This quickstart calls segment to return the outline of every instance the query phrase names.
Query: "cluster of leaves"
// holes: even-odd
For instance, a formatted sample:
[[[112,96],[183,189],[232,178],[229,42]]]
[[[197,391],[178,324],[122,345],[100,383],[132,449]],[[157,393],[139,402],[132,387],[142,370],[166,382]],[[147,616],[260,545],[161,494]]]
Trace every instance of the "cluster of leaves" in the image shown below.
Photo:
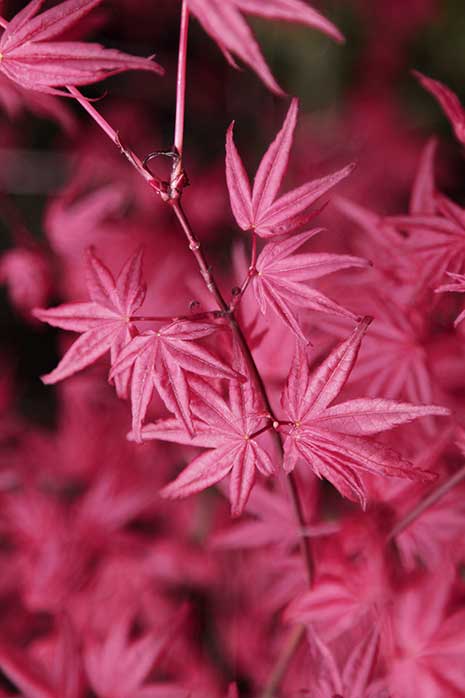
[[[0,482],[3,577],[0,594],[5,619],[0,640],[0,671],[25,698],[81,698],[91,692],[100,698],[248,698],[259,694],[286,641],[287,626],[295,625],[306,641],[283,682],[282,696],[304,694],[321,698],[455,698],[465,691],[463,580],[465,517],[463,490],[465,441],[463,429],[463,310],[454,322],[453,291],[465,291],[465,210],[436,187],[434,142],[428,142],[420,154],[407,214],[380,215],[372,210],[372,202],[340,197],[324,211],[328,193],[353,173],[352,163],[281,193],[297,124],[298,102],[293,98],[281,128],[261,158],[252,186],[233,136],[233,123],[225,133],[225,179],[232,213],[220,212],[218,229],[237,223],[233,254],[237,267],[218,276],[202,267],[210,293],[199,286],[197,243],[181,248],[168,207],[144,202],[125,169],[121,175],[112,159],[96,167],[94,154],[76,146],[74,156],[82,163],[59,201],[49,204],[44,224],[48,247],[38,245],[24,231],[0,262],[0,277],[21,317],[40,332],[37,320],[80,336],[64,347],[59,364],[41,378],[46,385],[56,385],[61,405],[54,433],[31,426],[14,408],[14,380],[0,382]],[[99,0],[67,0],[41,12],[42,0],[31,0],[5,27],[0,43],[0,99],[18,101],[64,122],[56,97],[76,95],[75,88],[133,68],[164,74],[157,62],[67,38],[73,26],[99,4]],[[302,0],[187,0],[186,6],[234,65],[234,56],[252,68],[275,94],[281,92],[243,15],[302,23],[340,40],[338,29]],[[440,83],[418,74],[419,80],[438,100],[463,144],[465,113],[456,95]],[[342,245],[311,223],[317,215],[337,215],[348,233]],[[213,308],[211,298],[230,285],[231,297]],[[52,294],[66,302],[46,308]],[[220,492],[229,498],[232,524]],[[201,201],[209,207],[210,186]]]

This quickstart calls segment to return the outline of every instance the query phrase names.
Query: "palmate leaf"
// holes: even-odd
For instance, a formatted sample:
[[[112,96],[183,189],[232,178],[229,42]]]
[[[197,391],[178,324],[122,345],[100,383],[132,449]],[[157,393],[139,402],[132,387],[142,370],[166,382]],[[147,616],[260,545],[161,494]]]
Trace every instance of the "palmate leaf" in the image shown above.
[[[141,441],[141,426],[146,414],[154,389],[156,389],[168,409],[176,415],[191,435],[194,431],[190,405],[191,394],[186,373],[196,374],[212,378],[238,379],[242,376],[227,366],[207,350],[196,343],[200,339],[209,336],[219,328],[213,324],[189,321],[177,321],[161,328],[157,331],[148,331],[133,338],[121,352],[110,373],[112,379],[130,372],[131,398],[133,421],[133,433],[135,440]]]
[[[304,350],[298,345],[295,358],[282,398],[282,403],[293,425],[286,438],[284,467],[289,473],[301,459],[309,464],[317,476],[327,478],[346,497],[359,501],[362,507],[366,507],[366,494],[364,484],[358,473],[366,472],[392,477],[403,477],[411,479],[429,479],[431,474],[413,468],[411,463],[402,458],[396,451],[366,437],[428,415],[448,415],[450,410],[435,406],[417,406],[388,400],[363,398],[330,406],[342,390],[354,366],[362,339],[371,320],[366,317],[354,330],[347,340],[333,350],[313,374],[309,374]]]
[[[241,13],[254,15],[268,19],[298,23],[321,31],[339,42],[344,38],[332,23],[302,0],[245,0],[188,0],[189,9],[202,25],[205,30],[218,45],[231,65],[236,66],[234,55],[255,71],[270,90],[282,95],[280,87],[276,82],[264,58],[252,32]]]
[[[191,393],[191,406],[194,417],[195,435],[188,441],[185,433],[170,420],[148,425],[142,429],[142,438],[147,439],[159,439],[179,443],[203,446],[211,449],[197,456],[180,474],[175,481],[166,486],[161,492],[162,496],[170,498],[180,498],[201,491],[218,482],[230,473],[229,494],[232,515],[237,516],[241,514],[247,502],[255,480],[256,468],[266,477],[274,473],[274,465],[268,453],[252,435],[266,424],[266,417],[257,408],[257,398],[250,382],[242,382],[235,380],[229,381],[229,401],[227,402],[205,381],[194,376],[189,382]]]
[[[342,169],[323,178],[311,181],[277,198],[278,193],[286,170],[298,112],[298,101],[293,99],[282,128],[265,154],[258,168],[252,189],[242,161],[233,139],[233,122],[228,130],[226,140],[226,175],[232,211],[240,229],[251,230],[261,237],[267,238],[292,232],[296,228],[302,226],[312,218],[314,214],[303,215],[305,211],[324,194],[352,172],[354,165],[349,165]]]
[[[283,242],[268,243],[257,259],[256,267],[257,273],[251,281],[259,307],[264,314],[268,305],[279,316],[302,341],[308,341],[303,334],[293,309],[293,305],[310,310],[356,319],[356,315],[328,298],[322,293],[306,286],[303,282],[318,278],[327,274],[350,267],[367,268],[370,262],[354,256],[319,253],[313,253],[294,255],[292,253],[322,229],[314,229],[291,237]]]
[[[95,254],[92,249],[87,252],[87,284],[91,302],[64,304],[52,309],[36,309],[33,314],[39,319],[55,327],[83,334],[71,347],[54,370],[41,378],[45,384],[53,384],[64,379],[89,366],[110,350],[112,363],[137,330],[130,319],[144,302],[146,289],[142,279],[142,267],[143,255],[141,249],[127,260],[116,280],[108,269]],[[126,396],[129,374],[127,371],[118,375],[116,383],[117,391],[121,398]]]
[[[70,41],[49,41],[63,34],[100,3],[102,0],[67,0],[44,12],[36,15],[43,4],[43,0],[31,0],[31,2],[13,18],[5,30],[0,40],[0,70],[10,79],[25,88],[56,95],[68,95],[59,88],[66,86],[74,86],[94,83],[108,76],[128,70],[147,70],[159,74],[163,74],[163,69],[152,60],[129,55],[114,49],[106,49],[98,44]]]

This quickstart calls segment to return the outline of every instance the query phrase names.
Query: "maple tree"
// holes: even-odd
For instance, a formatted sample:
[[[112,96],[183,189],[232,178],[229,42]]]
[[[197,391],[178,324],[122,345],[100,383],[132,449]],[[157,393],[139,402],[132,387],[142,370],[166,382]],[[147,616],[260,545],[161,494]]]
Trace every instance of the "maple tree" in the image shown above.
[[[395,87],[409,66],[408,42],[438,16],[433,2],[349,0],[349,11],[367,26],[366,46],[360,48],[357,85],[337,103],[304,115],[306,80],[320,74],[311,91],[317,94],[338,66],[324,37],[325,75],[316,54],[305,65],[309,28],[342,44],[343,35],[333,22],[306,0],[183,0],[173,3],[32,0],[0,23],[0,104],[8,116],[0,149],[6,186],[16,194],[55,194],[22,217],[20,196],[0,196],[0,215],[10,237],[0,256],[0,278],[8,297],[5,344],[14,348],[0,353],[0,534],[2,632],[0,638],[0,697],[50,698],[291,698],[457,698],[465,692],[463,609],[465,441],[463,425],[463,312],[459,295],[465,291],[465,214],[460,169],[436,138],[423,138],[400,112]],[[465,112],[459,98],[446,84],[413,70],[414,77],[439,103],[461,145],[465,143]],[[16,174],[15,163],[36,146],[31,126],[36,116],[56,123],[50,132],[51,166]],[[208,49],[207,32],[233,69],[242,63],[261,79],[242,102],[225,84],[227,65]],[[142,71],[111,94],[92,99],[77,89],[130,70]],[[154,92],[147,72],[172,78],[177,60],[172,142],[167,144],[169,81]],[[31,419],[30,397],[21,392],[29,379],[40,392],[44,423]],[[302,63],[305,85],[284,72],[285,61]],[[43,237],[30,232],[29,218],[43,215]],[[120,51],[136,42],[154,60]],[[246,169],[266,142],[252,181]],[[179,40],[173,61],[171,31],[179,23]],[[104,32],[109,48],[86,38]],[[288,100],[280,85],[299,95]]]

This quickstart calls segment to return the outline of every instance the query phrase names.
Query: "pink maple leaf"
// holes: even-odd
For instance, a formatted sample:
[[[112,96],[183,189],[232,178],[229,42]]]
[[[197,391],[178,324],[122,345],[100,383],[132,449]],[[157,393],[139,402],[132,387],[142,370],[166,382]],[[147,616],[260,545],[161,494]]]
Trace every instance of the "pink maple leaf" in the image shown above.
[[[451,272],[447,272],[447,276],[451,279],[450,283],[442,285],[435,290],[436,293],[449,292],[456,292],[465,293],[465,274],[456,274]],[[463,310],[454,321],[454,326],[458,326],[465,318],[465,310]]]
[[[321,231],[321,229],[315,229],[293,236],[285,241],[268,243],[257,259],[256,270],[252,283],[257,302],[264,315],[268,305],[302,341],[307,342],[292,308],[293,305],[320,312],[356,319],[354,314],[328,298],[322,293],[306,286],[302,282],[320,277],[338,270],[350,267],[368,267],[370,262],[361,258],[345,255],[318,253],[312,253],[293,255],[294,251],[308,240]]]
[[[48,302],[52,286],[52,275],[49,260],[39,249],[32,249],[24,247],[18,247],[7,251],[0,260],[0,283],[6,283],[10,298],[17,311],[27,317],[34,307]]]
[[[188,698],[188,692],[169,683],[144,683],[157,663],[173,633],[158,635],[152,632],[148,632],[131,642],[129,638],[132,621],[130,614],[126,613],[119,618],[113,620],[110,631],[103,642],[96,640],[87,643],[84,654],[84,665],[91,685],[99,698],[126,698],[130,696],[134,698]]]
[[[241,13],[255,15],[259,17],[303,24],[321,31],[338,41],[342,41],[343,37],[335,26],[315,10],[301,0],[268,0],[264,3],[260,0],[188,0],[189,9],[197,18],[205,30],[219,46],[229,63],[235,67],[234,55],[253,69],[270,89],[278,94],[282,93],[272,74],[250,29]]]
[[[334,201],[336,207],[364,233],[360,238],[361,251],[374,261],[375,270],[383,272],[384,281],[393,282],[398,296],[399,290],[404,290],[411,296],[426,282],[431,283],[426,268],[424,278],[417,281],[412,273],[412,263],[423,268],[423,263],[429,261],[427,245],[425,243],[425,254],[421,258],[421,264],[418,265],[418,243],[421,243],[421,235],[413,239],[407,239],[390,220],[350,200],[337,196]],[[414,180],[410,197],[409,213],[411,217],[435,216],[437,207],[435,197],[436,191],[434,175],[434,161],[437,143],[434,139],[430,139],[422,150]]]
[[[233,140],[233,122],[227,131],[226,146],[226,175],[232,211],[240,229],[249,230],[264,238],[285,234],[302,225],[315,215],[303,216],[303,212],[325,193],[352,172],[354,164],[349,165],[342,169],[323,178],[311,181],[277,198],[281,183],[286,170],[298,112],[298,99],[293,99],[282,128],[263,157],[257,171],[252,189],[242,161]]]
[[[270,457],[254,436],[266,423],[266,417],[258,410],[255,392],[250,383],[231,381],[229,385],[229,404],[206,381],[194,377],[190,382],[192,397],[191,407],[196,419],[194,437],[189,437],[174,419],[147,425],[142,431],[143,439],[159,439],[178,443],[200,446],[211,449],[196,457],[171,484],[167,485],[161,492],[162,496],[170,498],[180,498],[201,491],[218,482],[231,473],[229,488],[232,515],[237,516],[241,514],[246,504],[255,480],[256,468],[266,477],[274,472],[274,466]]]
[[[90,249],[87,258],[87,283],[91,302],[64,304],[52,309],[36,309],[33,315],[53,326],[83,334],[71,347],[54,370],[50,373],[41,377],[45,384],[52,384],[64,379],[87,367],[110,350],[112,363],[137,331],[131,319],[136,310],[143,304],[146,290],[142,280],[142,250],[137,252],[127,260],[116,280],[108,269]],[[116,383],[118,394],[124,398],[127,394],[129,372],[119,373]]]
[[[387,698],[388,693],[384,691],[384,687],[379,681],[373,682],[371,679],[377,660],[379,640],[379,632],[377,628],[363,634],[362,639],[355,644],[349,655],[341,673],[333,653],[310,627],[307,634],[312,660],[312,675],[311,682],[312,690],[308,693],[314,698],[334,698],[341,695],[345,698],[365,698],[378,696]]]
[[[53,663],[47,667],[47,662],[37,662],[30,654],[9,646],[4,643],[0,643],[0,667],[2,671],[22,692],[26,698],[82,698],[83,693],[82,664],[76,634],[68,619],[64,617],[62,621],[60,631],[53,643]]]
[[[290,548],[295,545],[303,534],[309,537],[330,535],[339,529],[339,524],[334,522],[319,522],[309,523],[304,530],[298,526],[288,495],[282,491],[270,491],[258,483],[256,483],[245,508],[246,512],[255,518],[240,522],[235,526],[215,535],[213,539],[213,545],[221,549],[254,548],[272,544],[278,544]],[[306,516],[306,521],[310,517]]]
[[[382,285],[382,279],[378,279],[378,284],[374,289],[372,284],[362,285],[354,289],[344,289],[344,296],[353,308],[366,310],[376,319],[365,337],[350,378],[352,385],[362,386],[367,397],[381,397],[404,400],[415,403],[431,403],[437,390],[428,344],[429,334],[429,303],[406,303],[396,289],[387,294],[385,290],[379,290]],[[347,336],[348,324],[344,319],[333,318],[327,325],[329,331],[338,335],[341,339]],[[412,293],[404,287],[400,291],[410,297]],[[432,425],[429,419],[422,423],[430,429]]]
[[[408,695],[414,685],[418,695],[440,698],[444,696],[462,696],[465,690],[465,677],[463,669],[463,658],[465,650],[465,634],[464,629],[465,613],[463,609],[450,613],[448,609],[455,572],[453,568],[443,565],[439,570],[422,578],[414,578],[408,586],[397,595],[392,608],[389,626],[391,633],[385,637],[389,685],[395,695]]]
[[[109,76],[128,70],[148,70],[159,74],[163,73],[163,69],[152,60],[129,55],[114,49],[107,49],[98,44],[69,41],[49,41],[65,32],[101,2],[101,0],[68,0],[38,15],[38,11],[43,4],[43,0],[32,0],[9,23],[0,40],[0,69],[6,76],[26,89],[30,89],[51,94],[66,95],[59,87],[90,84]]]
[[[21,116],[24,110],[28,110],[42,118],[52,119],[68,132],[73,133],[76,123],[73,115],[64,102],[54,96],[25,89],[2,74],[0,74],[0,104],[9,116],[11,120],[15,120]]]
[[[454,273],[461,272],[465,267],[465,210],[447,197],[436,193],[435,199],[436,213],[390,216],[385,219],[388,223],[403,231],[409,233],[407,244],[415,262],[420,268],[420,272],[427,283],[434,288],[441,280],[446,270]]]
[[[294,593],[283,600],[290,603],[284,615],[290,620],[308,625],[316,631],[327,643],[335,641],[351,630],[357,632],[382,621],[384,610],[392,597],[392,580],[395,567],[385,545],[385,540],[376,526],[372,527],[370,518],[365,515],[345,521],[337,535],[324,541],[318,559],[317,573],[313,589],[301,583],[299,588],[295,582],[295,573],[287,574],[290,583],[294,585]]]
[[[237,379],[241,375],[228,367],[206,349],[197,344],[197,340],[207,337],[217,330],[218,326],[211,323],[187,321],[176,321],[154,331],[147,331],[133,338],[121,352],[110,373],[110,378],[130,374],[133,423],[133,432],[135,439],[139,441],[141,436],[141,426],[147,411],[154,389],[159,393],[167,408],[176,415],[191,435],[195,431],[191,416],[189,387],[186,372],[213,378]]]
[[[413,73],[423,87],[435,97],[451,124],[458,140],[465,145],[465,111],[456,94],[448,87],[439,81],[426,76],[418,71],[413,71]]]
[[[450,410],[435,406],[418,406],[389,400],[361,398],[330,406],[340,393],[354,366],[363,336],[372,319],[366,317],[354,330],[347,340],[333,350],[311,376],[305,351],[301,346],[297,346],[295,357],[282,398],[282,403],[292,425],[286,437],[284,467],[289,473],[301,459],[307,462],[318,477],[323,477],[331,481],[341,494],[366,506],[366,492],[364,484],[358,473],[367,472],[391,477],[428,478],[432,475],[412,468],[412,464],[404,459],[395,451],[378,442],[365,438],[426,415],[448,415]]]

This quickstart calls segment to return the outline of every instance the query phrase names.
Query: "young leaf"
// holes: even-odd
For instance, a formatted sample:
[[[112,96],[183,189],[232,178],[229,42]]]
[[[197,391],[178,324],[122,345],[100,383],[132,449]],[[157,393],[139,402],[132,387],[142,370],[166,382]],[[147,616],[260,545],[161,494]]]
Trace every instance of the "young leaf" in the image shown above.
[[[226,175],[232,211],[241,230],[252,230],[261,237],[267,238],[292,232],[295,228],[301,227],[316,214],[303,215],[306,210],[325,193],[352,172],[354,165],[349,165],[341,170],[323,178],[311,181],[276,199],[286,169],[298,112],[298,101],[293,99],[282,128],[264,155],[257,171],[252,190],[242,161],[233,140],[233,123],[228,130],[226,140]]]

